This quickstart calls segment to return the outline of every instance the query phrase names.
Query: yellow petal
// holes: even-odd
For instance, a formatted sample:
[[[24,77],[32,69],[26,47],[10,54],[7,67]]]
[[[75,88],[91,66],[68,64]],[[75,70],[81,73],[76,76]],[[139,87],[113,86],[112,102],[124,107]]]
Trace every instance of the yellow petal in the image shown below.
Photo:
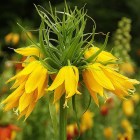
[[[54,96],[54,103],[59,100],[64,93],[65,91],[64,84],[61,85],[55,89]]]
[[[85,74],[83,72],[83,77],[84,79],[83,79],[86,86],[90,94],[95,102],[98,107],[99,105],[99,103],[97,95],[90,87],[89,82],[88,83],[87,78],[85,78]]]
[[[24,90],[24,84],[21,85],[12,93],[3,101],[2,100],[2,104],[4,104],[8,102],[10,102],[14,100],[19,99],[22,94],[23,94]]]
[[[113,85],[109,79],[104,73],[101,68],[100,68],[98,64],[94,63],[96,64],[94,64],[89,67],[95,80],[103,87],[109,90],[114,90],[114,86]]]
[[[22,82],[25,82],[27,80],[28,76],[22,76],[19,78],[17,78],[15,82],[10,89],[12,89],[16,88],[20,85],[24,83]]]
[[[103,87],[97,83],[98,82],[94,79],[93,74],[90,70],[85,70],[83,73],[83,79],[86,80],[86,83],[87,81],[90,88],[91,89],[96,93],[99,93],[101,97],[102,95],[103,97]]]
[[[135,89],[133,85],[134,84],[138,84],[140,83],[136,80],[132,79],[130,79],[116,72],[111,69],[107,68],[109,67],[102,66],[102,69],[107,76],[109,77],[112,82],[114,86],[117,85],[117,87],[121,87],[121,88],[126,90],[129,89]]]
[[[29,106],[27,111],[25,115],[25,120],[26,120],[33,110],[36,104],[34,101],[32,101]]]
[[[66,68],[65,66],[65,72],[64,70],[65,76],[65,86],[66,94],[66,98],[68,98],[72,96],[76,93],[77,87],[77,83],[78,85],[77,80],[77,79],[73,70],[71,66],[67,66]]]
[[[10,78],[10,79],[6,81],[6,84],[16,79],[17,77],[17,75],[14,76]]]
[[[32,98],[33,94],[31,92],[30,94],[24,93],[20,98],[19,103],[19,107],[18,108],[21,113],[26,107],[28,107],[30,105],[30,101],[31,103],[33,96]]]
[[[43,67],[41,65],[37,65],[37,66],[31,74],[30,74],[28,79],[25,85],[25,89],[26,93],[28,93],[32,92],[37,88],[38,84],[39,81],[42,74],[41,72],[42,72]]]
[[[38,84],[37,88],[38,86],[38,92],[37,96],[36,101],[41,98],[44,94],[45,92],[45,88],[47,87],[48,83],[48,79],[47,70],[45,69],[42,70],[42,75],[39,80]]]
[[[4,111],[7,111],[13,109],[13,108],[18,106],[18,99],[14,100],[16,101],[12,101],[6,104],[4,108]]]
[[[105,62],[112,61],[110,62],[115,61],[118,59],[110,53],[105,51],[103,51],[97,56],[96,61],[97,62]],[[97,47],[92,47],[90,48],[86,51],[84,55],[86,59],[87,59],[98,51],[100,49]]]
[[[34,61],[30,63],[24,68],[24,69],[17,74],[17,78],[18,77],[25,75],[28,75],[29,74],[37,68],[40,63],[39,61]]]
[[[18,117],[18,120],[23,116],[25,115],[28,109],[27,107],[26,109],[25,109],[21,112],[20,113]]]
[[[15,52],[20,54],[24,56],[30,56],[34,55],[38,57],[42,55],[39,49],[40,48],[35,47],[37,46],[32,45],[24,48],[19,48],[14,50]]]
[[[60,69],[52,84],[51,85],[51,86],[46,90],[51,91],[55,89],[59,86],[64,82],[65,72],[64,74],[65,70],[64,71],[65,67],[64,67]]]

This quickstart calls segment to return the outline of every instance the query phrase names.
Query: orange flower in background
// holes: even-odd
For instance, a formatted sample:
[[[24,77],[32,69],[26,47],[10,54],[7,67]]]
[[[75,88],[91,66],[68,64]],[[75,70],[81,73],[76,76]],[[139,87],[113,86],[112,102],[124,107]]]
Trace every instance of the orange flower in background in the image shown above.
[[[111,127],[107,127],[105,128],[104,129],[103,133],[105,137],[105,138],[110,139],[113,137],[113,128]]]
[[[20,37],[19,38],[19,34],[15,33],[10,33],[6,35],[5,38],[5,42],[9,44],[10,43],[14,44],[12,45],[17,45],[19,41]]]
[[[0,140],[14,140],[16,135],[15,136],[15,132],[19,131],[20,129],[20,128],[14,125],[9,124],[11,125],[1,126],[0,124]]]
[[[107,105],[102,105],[100,109],[100,111],[101,115],[106,116],[108,115],[109,111],[109,109]]]

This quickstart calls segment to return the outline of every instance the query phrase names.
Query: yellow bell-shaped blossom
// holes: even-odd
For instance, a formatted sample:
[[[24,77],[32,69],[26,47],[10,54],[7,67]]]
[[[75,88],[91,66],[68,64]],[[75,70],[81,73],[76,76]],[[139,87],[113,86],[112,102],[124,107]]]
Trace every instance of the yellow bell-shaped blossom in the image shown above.
[[[32,61],[21,71],[13,77],[6,82],[9,82],[15,80],[15,81],[11,89],[15,89],[14,90],[2,103],[3,104],[5,104],[4,110],[6,111],[16,108],[20,115],[19,114],[19,118],[25,115],[25,119],[28,117],[34,108],[38,100],[44,95],[46,86],[47,86],[48,80],[48,72],[46,68],[38,61]]]
[[[54,92],[54,102],[55,102],[60,99],[63,94],[66,93],[66,99],[70,98],[71,97],[75,94],[80,94],[80,92],[76,89],[78,88],[79,74],[77,67],[73,66],[65,66],[61,68],[58,73],[56,77],[51,85],[47,90],[50,91],[56,90]]]
[[[139,82],[135,80],[131,79],[128,78],[118,73],[110,67],[106,66],[102,66],[104,65],[97,63],[93,63],[95,64],[88,65],[86,69],[83,72],[83,79],[86,86],[94,100],[97,105],[100,103],[98,103],[97,92],[100,96],[104,96],[104,89],[106,89],[113,92],[114,93],[119,97],[122,98],[129,95],[129,91],[132,90],[134,90],[134,88],[133,84],[139,84]]]
[[[22,48],[14,49],[15,52],[24,56],[33,56],[42,57],[42,53],[41,53],[40,49],[33,45],[30,45],[30,46]]]
[[[110,62],[114,61],[114,64],[117,59],[111,54],[107,52],[103,51],[97,56],[97,57],[95,62],[92,63],[87,65],[87,66],[83,71],[82,73],[84,82],[86,86],[94,100],[97,105],[99,105],[97,94],[101,95],[99,96],[104,96],[106,97],[104,93],[104,89],[108,90],[112,92],[118,96],[118,97],[123,98],[129,95],[129,92],[133,92],[135,88],[134,87],[133,85],[135,84],[139,84],[140,83],[136,80],[130,79],[118,73],[117,73],[116,69],[109,65],[104,65],[102,63],[107,62],[111,61]],[[87,58],[91,56],[92,54],[96,53],[98,49],[95,47],[91,47],[90,50],[85,53],[85,57]],[[103,62],[101,63],[98,62]],[[95,49],[95,53],[94,51]],[[91,50],[93,51],[90,51]]]
[[[113,62],[117,60],[117,58],[110,53],[105,51],[103,51],[97,56],[96,61],[97,62],[109,62],[109,61]],[[98,51],[99,51],[99,48],[97,47],[90,47],[89,49],[85,51],[84,57],[87,59],[88,58],[94,54]]]

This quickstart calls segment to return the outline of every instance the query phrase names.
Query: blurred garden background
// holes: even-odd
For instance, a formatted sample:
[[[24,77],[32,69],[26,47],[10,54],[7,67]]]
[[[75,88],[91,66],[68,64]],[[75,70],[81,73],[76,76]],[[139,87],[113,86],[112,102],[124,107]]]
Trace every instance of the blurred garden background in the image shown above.
[[[106,1],[102,0],[67,0],[67,3],[73,10],[76,5],[79,9],[84,6],[87,10],[87,14],[95,20],[96,26],[95,45],[100,48],[100,43],[103,43],[106,33],[110,31],[108,44],[106,49],[110,51],[121,60],[120,68],[120,72],[131,78],[135,78],[140,81],[140,0],[110,0]],[[83,140],[140,140],[140,89],[138,85],[136,88],[136,93],[128,99],[121,100],[114,96],[109,97],[105,103],[101,98],[100,108],[96,106],[92,101],[89,107],[89,96],[86,98],[78,97],[78,118],[80,125],[80,130],[76,126],[77,120],[70,106],[68,113],[67,139],[72,140],[76,139]],[[8,0],[2,2],[0,5],[0,102],[11,93],[10,88],[10,84],[5,84],[5,82],[17,72],[22,69],[22,65],[16,60],[24,60],[25,58],[15,53],[13,49],[30,45],[30,41],[28,37],[37,42],[38,42],[38,33],[37,31],[40,25],[41,20],[35,8],[34,4],[43,6],[47,10],[49,10],[49,0]],[[37,105],[33,112],[25,122],[23,119],[17,120],[16,110],[9,112],[3,112],[1,104],[0,107],[0,140],[55,140],[55,136],[57,134],[53,127],[53,120],[52,115],[56,115],[53,110],[50,115],[49,109],[54,110],[58,113],[59,104],[54,106],[48,102],[47,97],[44,97]],[[50,0],[53,8],[55,7],[59,11],[63,11],[64,7],[64,0]],[[90,32],[92,29],[92,25],[91,20],[87,20],[87,26],[84,32]],[[23,26],[27,30],[26,34],[17,23]],[[84,93],[88,92],[83,89]],[[83,100],[86,104],[82,104]],[[80,132],[80,137],[78,134],[79,130]],[[58,121],[56,116],[55,121]]]

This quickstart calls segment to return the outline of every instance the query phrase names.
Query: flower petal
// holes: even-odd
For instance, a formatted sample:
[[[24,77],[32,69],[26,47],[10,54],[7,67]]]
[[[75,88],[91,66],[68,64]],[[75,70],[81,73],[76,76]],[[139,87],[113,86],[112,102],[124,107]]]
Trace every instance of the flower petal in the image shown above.
[[[38,57],[42,54],[41,53],[39,49],[40,48],[38,48],[35,46],[32,45],[24,48],[22,48],[14,49],[15,52],[24,56],[30,56],[34,55]]]
[[[37,65],[36,69],[31,73],[25,85],[25,91],[26,93],[30,93],[34,91],[37,87],[40,79],[41,74],[42,75],[41,71],[42,72],[43,67],[40,66],[42,65]]]
[[[63,72],[65,72],[64,68],[66,68],[64,67],[62,68],[61,68],[54,80],[52,84],[52,85],[46,90],[51,91],[55,89],[59,86],[64,82],[65,73]]]
[[[94,80],[93,74],[90,70],[86,70],[84,71],[83,72],[83,78],[88,84],[88,85],[90,88],[91,89],[96,93],[99,93],[101,97],[102,95],[103,97],[103,87],[99,84],[98,83],[95,79]]]
[[[94,63],[96,64],[92,64],[90,67],[90,69],[94,78],[100,85],[109,90],[114,90],[114,87],[109,78],[107,77],[99,66],[98,63]]]
[[[64,84],[61,85],[55,89],[54,94],[54,102],[53,100],[54,103],[59,100],[64,93],[65,91]]]

